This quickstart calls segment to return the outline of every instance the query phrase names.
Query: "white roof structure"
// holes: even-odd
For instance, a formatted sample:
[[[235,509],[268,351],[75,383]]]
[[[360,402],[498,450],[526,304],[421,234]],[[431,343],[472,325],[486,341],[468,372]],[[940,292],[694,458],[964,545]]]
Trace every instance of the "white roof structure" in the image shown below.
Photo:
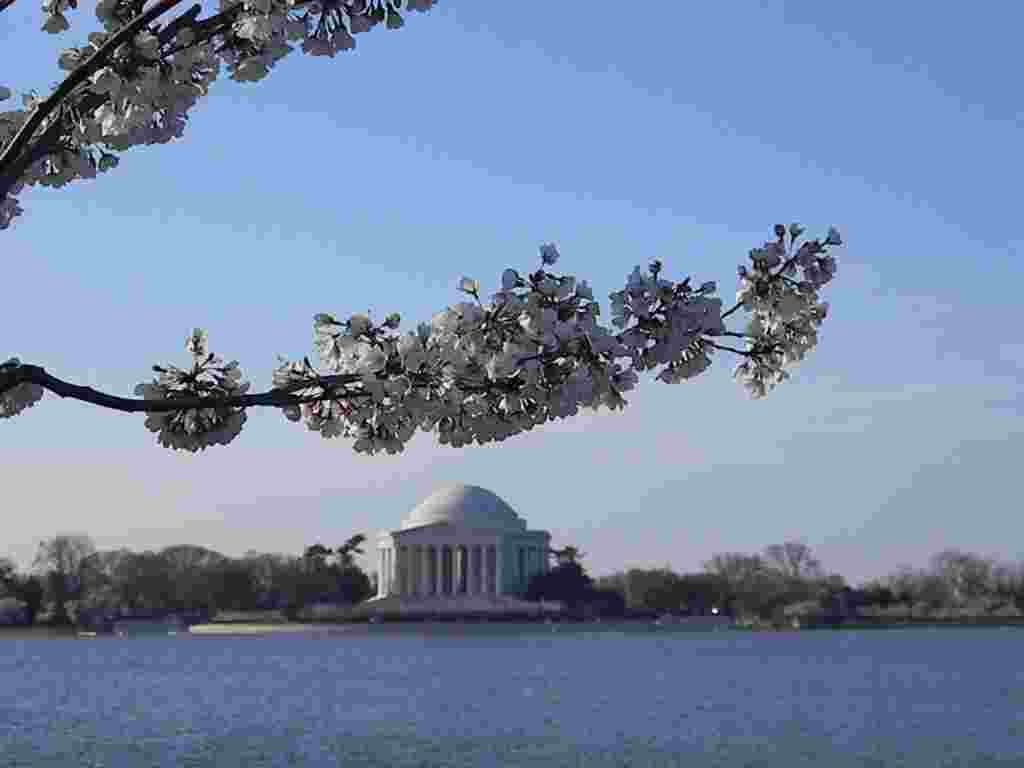
[[[434,492],[413,509],[401,523],[401,531],[439,523],[447,523],[467,528],[513,532],[526,532],[527,524],[507,503],[494,493],[478,486],[457,483],[445,486]]]
[[[522,601],[533,577],[548,570],[547,554],[550,540],[548,531],[527,529],[527,522],[496,494],[479,486],[456,483],[440,487],[415,507],[402,521],[398,529],[382,532],[378,541],[378,596],[366,610],[385,614],[500,613],[546,610],[534,603]]]

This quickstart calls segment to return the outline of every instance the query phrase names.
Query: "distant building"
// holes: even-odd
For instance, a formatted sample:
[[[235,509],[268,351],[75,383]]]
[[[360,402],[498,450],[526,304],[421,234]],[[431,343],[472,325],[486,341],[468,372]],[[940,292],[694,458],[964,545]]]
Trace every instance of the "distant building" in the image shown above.
[[[547,571],[550,535],[547,531],[527,529],[527,523],[504,500],[486,489],[474,485],[454,484],[440,488],[412,510],[395,530],[384,531],[378,538],[378,595],[365,605],[370,612],[427,613],[468,612],[538,609],[537,604],[521,600],[533,575]]]

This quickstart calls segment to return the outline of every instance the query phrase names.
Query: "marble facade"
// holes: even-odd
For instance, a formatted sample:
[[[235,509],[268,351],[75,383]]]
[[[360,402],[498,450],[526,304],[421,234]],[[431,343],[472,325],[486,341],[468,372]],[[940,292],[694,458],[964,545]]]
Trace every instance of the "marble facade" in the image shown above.
[[[378,539],[378,600],[396,596],[405,601],[418,599],[463,601],[467,597],[519,597],[525,592],[533,575],[547,571],[550,536],[546,531],[527,529],[526,522],[505,502],[493,493],[477,486],[457,484],[441,488],[422,502],[403,520],[400,529],[383,532]]]

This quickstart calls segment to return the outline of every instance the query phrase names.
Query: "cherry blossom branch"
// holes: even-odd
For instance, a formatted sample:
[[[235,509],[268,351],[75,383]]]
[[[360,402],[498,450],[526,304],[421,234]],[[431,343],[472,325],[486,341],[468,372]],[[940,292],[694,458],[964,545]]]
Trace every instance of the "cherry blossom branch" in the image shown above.
[[[109,394],[90,387],[76,385],[53,376],[40,366],[24,364],[0,372],[0,394],[22,384],[35,384],[63,398],[68,398],[127,413],[162,413],[205,408],[285,407],[330,400],[339,400],[368,397],[370,393],[363,391],[338,392],[337,387],[360,382],[364,379],[362,374],[342,374],[328,375],[275,388],[259,394],[229,396],[153,398],[127,398]],[[498,381],[475,384],[462,379],[458,384],[464,391],[481,393],[498,392],[515,392],[518,388],[513,384]],[[293,395],[294,391],[323,389],[319,394]]]
[[[363,397],[367,394],[359,391],[340,393],[334,388],[360,381],[363,376],[356,374],[343,374],[323,376],[316,380],[275,388],[260,394],[203,398],[199,397],[181,397],[161,399],[127,398],[111,395],[92,388],[73,384],[55,377],[45,371],[43,367],[26,364],[14,367],[5,372],[0,372],[0,393],[24,383],[35,384],[63,398],[71,398],[110,409],[131,413],[145,412],[150,413],[173,412],[182,410],[220,407],[239,408],[262,406],[280,407],[321,401]],[[293,391],[324,387],[323,393],[302,396],[292,395]]]
[[[732,307],[728,310],[724,312],[721,317],[723,321],[743,306],[743,302],[739,301]]]
[[[17,0],[0,0],[0,12],[2,12],[12,5]]]
[[[201,5],[195,4],[187,11],[180,16],[176,18],[161,30],[157,36],[160,43],[162,45],[168,42],[182,29],[187,26],[191,26],[194,29],[196,25],[195,20],[198,15],[201,11]],[[233,10],[241,6],[235,6]]]
[[[74,70],[47,98],[38,104],[32,114],[0,155],[0,200],[8,193],[20,174],[14,174],[3,169],[11,168],[39,127],[52,112],[60,106],[77,87],[105,65],[112,54],[120,45],[133,39],[139,30],[184,0],[161,0],[157,4],[120,30],[85,62]]]
[[[636,265],[623,290],[611,293],[613,326],[626,329],[616,335],[595,321],[601,311],[587,282],[539,271],[524,280],[516,270],[506,269],[491,304],[481,302],[479,282],[463,276],[458,289],[476,299],[453,304],[406,335],[397,334],[402,318],[392,312],[380,324],[359,313],[341,321],[326,312],[314,315],[314,344],[328,373],[322,375],[306,357],[292,362],[282,357],[273,374],[273,390],[250,395],[237,361],[227,362],[208,351],[206,331],[196,328],[185,340],[193,359],[191,366],[152,366],[158,377],[134,388],[139,399],[123,398],[60,380],[38,366],[21,364],[17,357],[0,364],[0,419],[14,416],[40,401],[45,391],[118,411],[148,413],[145,425],[165,447],[194,451],[231,442],[241,431],[248,406],[279,407],[290,422],[301,421],[324,437],[353,436],[356,452],[399,452],[417,430],[436,432],[441,443],[455,446],[501,440],[549,421],[576,415],[580,407],[622,409],[640,374],[661,367],[655,378],[670,385],[693,379],[713,365],[709,353],[718,348],[742,357],[733,374],[753,397],[760,397],[790,375],[783,369],[802,359],[817,343],[817,328],[828,313],[828,303],[818,303],[817,289],[831,281],[837,266],[825,247],[842,243],[834,226],[823,241],[809,241],[800,258],[786,261],[782,269],[804,269],[803,281],[793,288],[771,269],[782,262],[782,241],[751,251],[753,273],[740,268],[741,296],[753,317],[746,334],[725,330],[713,281],[696,288],[660,278],[661,262],[653,262],[646,276]],[[553,265],[560,255],[552,243],[540,246],[542,262]],[[750,347],[744,350],[716,342],[722,336],[745,339]]]
[[[60,136],[63,131],[63,124],[61,120],[55,120],[35,141],[31,147],[13,162],[9,174],[0,177],[0,199],[25,171],[39,160],[60,149]],[[6,184],[9,178],[10,184]]]
[[[222,64],[227,66],[232,80],[253,83],[266,77],[299,39],[303,53],[324,57],[355,48],[355,36],[381,24],[391,30],[404,26],[403,12],[428,12],[439,0],[288,0],[287,4],[270,0],[221,0],[219,12],[204,20],[198,3],[168,23],[148,23],[177,3],[162,0],[144,13],[148,0],[105,0],[97,5],[97,15],[107,31],[89,34],[90,45],[64,50],[58,66],[71,72],[46,100],[26,99],[26,108],[0,115],[0,230],[6,230],[24,211],[15,195],[23,188],[39,184],[55,187],[80,179],[91,179],[118,166],[120,157],[106,150],[124,151],[134,146],[168,143],[183,136],[189,112],[217,78]],[[77,9],[77,0],[46,0],[42,8],[50,15],[41,29],[54,35],[69,28],[62,12],[68,7]],[[52,122],[60,122],[60,140],[42,141],[38,134]],[[0,87],[0,97],[9,98],[11,89]],[[136,35],[130,41],[116,45],[129,34]],[[316,30],[310,33],[310,15]]]
[[[799,255],[799,251],[795,251],[778,269],[775,273],[770,274],[766,282],[770,283],[780,279],[790,282],[784,275],[793,265],[796,261]],[[743,306],[744,301],[738,301],[734,306],[722,314],[723,321]],[[780,244],[784,241],[784,234],[778,234],[779,230],[777,226],[776,231],[778,235]],[[722,335],[737,335],[744,336],[744,334],[734,334],[728,333]]]
[[[756,353],[749,351],[740,350],[725,345],[721,345],[709,340],[705,338],[701,340],[706,344],[716,349],[732,352],[739,355],[747,357],[753,357]]]

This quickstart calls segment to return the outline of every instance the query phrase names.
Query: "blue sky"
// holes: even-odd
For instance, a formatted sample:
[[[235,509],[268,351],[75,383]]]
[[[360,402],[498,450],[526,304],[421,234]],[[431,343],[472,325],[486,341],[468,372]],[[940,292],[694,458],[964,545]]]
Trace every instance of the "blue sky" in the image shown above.
[[[752,552],[793,537],[807,542],[826,567],[856,583],[953,545],[1006,560],[1024,557],[1018,462],[1023,445],[1024,346],[1017,313],[1024,241],[1020,233],[1021,124],[1024,117],[1014,36],[1024,14],[1000,3],[948,14],[933,4],[742,3],[625,5],[611,2],[536,4],[445,1],[397,31],[374,30],[334,60],[292,54],[261,84],[220,81],[193,114],[183,141],[127,152],[117,170],[95,181],[23,194],[24,216],[4,234],[0,353],[43,365],[58,377],[127,395],[156,362],[186,363],[183,338],[195,324],[209,330],[212,350],[239,361],[257,391],[267,388],[276,354],[309,355],[314,312],[400,311],[405,330],[461,297],[454,286],[463,273],[496,288],[502,268],[535,268],[539,242],[558,242],[563,271],[591,281],[604,306],[634,265],[663,258],[669,277],[717,280],[727,303],[736,291],[735,268],[778,222],[800,221],[815,235],[834,223],[844,234],[837,279],[822,292],[832,307],[817,350],[767,400],[749,401],[731,378],[731,354],[697,381],[671,386],[644,379],[623,413],[590,413],[487,447],[451,449],[419,434],[401,456],[358,457],[344,441],[324,441],[273,411],[252,411],[242,436],[231,446],[192,456],[157,448],[141,417],[50,397],[0,427],[0,478],[4,491],[0,552],[27,566],[40,539],[59,531],[87,531],[101,547],[155,548],[188,541],[238,556],[247,550],[296,552],[317,539],[329,544],[391,527],[441,483],[460,481],[487,486],[560,543],[579,546],[593,575],[636,565],[692,570],[717,551]],[[57,80],[56,55],[96,26],[85,3],[59,39],[39,32],[39,5],[22,0],[0,16],[0,84],[45,92]]]

